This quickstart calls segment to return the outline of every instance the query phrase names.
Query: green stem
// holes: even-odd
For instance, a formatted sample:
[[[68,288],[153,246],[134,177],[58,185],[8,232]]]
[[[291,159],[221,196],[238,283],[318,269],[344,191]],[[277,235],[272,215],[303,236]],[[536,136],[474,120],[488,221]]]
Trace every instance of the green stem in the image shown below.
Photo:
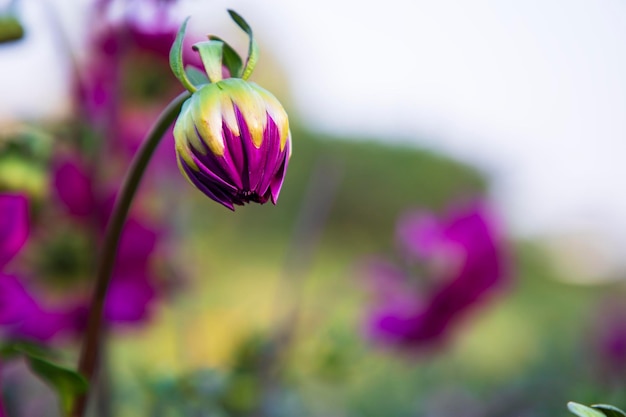
[[[93,292],[86,331],[84,335],[78,370],[89,382],[88,390],[92,388],[101,345],[102,321],[107,291],[110,282],[122,230],[134,197],[149,162],[162,137],[179,113],[184,101],[190,97],[190,92],[184,92],[170,102],[160,115],[137,152],[124,179],[107,226],[98,263],[95,287]],[[76,400],[71,416],[76,417],[84,416],[89,391]]]

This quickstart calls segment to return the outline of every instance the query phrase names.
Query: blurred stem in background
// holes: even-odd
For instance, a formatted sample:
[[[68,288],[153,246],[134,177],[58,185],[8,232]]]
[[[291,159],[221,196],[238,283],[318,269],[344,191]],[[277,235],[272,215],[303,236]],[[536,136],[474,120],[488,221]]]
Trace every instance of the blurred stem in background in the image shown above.
[[[318,246],[337,193],[343,177],[343,165],[341,160],[330,158],[326,154],[318,157],[308,182],[285,258],[286,260],[278,283],[275,302],[278,325],[276,331],[273,335],[260,373],[264,394],[262,398],[269,398],[277,383],[276,377],[280,369],[280,362],[289,348],[294,336],[301,310],[304,280],[310,268],[311,260]],[[266,413],[261,402],[261,409],[257,411],[259,416],[264,416]]]
[[[284,339],[286,344],[291,339],[299,314],[303,282],[310,265],[312,256],[317,248],[329,214],[342,180],[343,165],[339,159],[331,159],[326,155],[321,155],[316,163],[308,183],[295,224],[294,230],[286,256],[286,260],[278,287],[277,298],[275,304],[278,308],[286,305],[285,311],[277,311],[277,315],[283,322],[278,331],[279,338]],[[291,300],[291,303],[285,303],[281,300]]]
[[[191,95],[185,91],[175,98],[163,111],[149,132],[135,156],[125,177],[119,194],[116,200],[110,220],[107,226],[105,235],[98,262],[96,280],[89,312],[87,328],[84,336],[78,370],[88,381],[90,386],[87,392],[77,399],[72,413],[72,417],[81,417],[84,413],[89,393],[94,384],[99,352],[102,343],[101,339],[103,312],[107,291],[111,277],[121,233],[128,213],[134,197],[144,173],[153,154],[162,137],[179,113],[183,103]]]

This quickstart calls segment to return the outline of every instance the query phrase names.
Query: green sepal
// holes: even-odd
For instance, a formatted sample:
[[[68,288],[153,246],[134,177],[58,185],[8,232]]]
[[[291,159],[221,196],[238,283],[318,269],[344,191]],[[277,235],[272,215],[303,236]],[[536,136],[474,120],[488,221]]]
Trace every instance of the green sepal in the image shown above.
[[[578,403],[572,402],[567,402],[567,406],[570,412],[571,412],[579,417],[606,417],[602,412],[595,409]]]
[[[230,73],[230,77],[237,78],[241,78],[243,63],[241,58],[237,52],[226,42],[222,39],[218,37],[213,35],[209,35],[209,40],[219,41],[224,44],[223,49],[223,65],[227,67]]]
[[[258,60],[259,53],[259,49],[257,44],[254,39],[252,30],[248,23],[238,14],[234,11],[229,9],[228,12],[233,20],[242,30],[248,34],[249,38],[249,46],[248,55],[241,77],[242,79],[247,80],[253,71],[255,67]]]
[[[0,347],[0,355],[5,358],[12,358],[16,356],[23,356],[31,370],[42,380],[51,386],[57,393],[62,410],[63,415],[69,416],[75,401],[78,396],[86,391],[88,386],[87,380],[76,371],[54,363],[44,357],[50,353],[34,344],[20,343],[15,343]]]
[[[187,76],[184,66],[182,52],[183,42],[187,24],[190,17],[187,17],[182,24],[178,32],[174,43],[171,49],[169,58],[172,71],[176,77],[189,92],[194,93],[196,89]]]
[[[211,83],[206,74],[206,73],[193,66],[187,66],[185,70],[187,74],[188,79],[198,88],[206,84]]]
[[[209,41],[205,41],[199,42],[193,45],[193,49],[199,53],[206,73],[210,81],[214,83],[222,80],[222,60],[224,43],[220,41],[211,40]]]

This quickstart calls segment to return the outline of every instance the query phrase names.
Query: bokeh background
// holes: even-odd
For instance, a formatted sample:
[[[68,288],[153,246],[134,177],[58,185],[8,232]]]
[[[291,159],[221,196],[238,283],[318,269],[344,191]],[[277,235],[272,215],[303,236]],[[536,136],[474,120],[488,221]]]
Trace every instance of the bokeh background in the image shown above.
[[[166,285],[151,304],[148,318],[110,333],[107,351],[100,415],[202,416],[430,416],[461,414],[467,416],[544,416],[565,413],[565,401],[625,403],[626,317],[623,276],[626,235],[626,195],[621,191],[625,173],[626,95],[626,5],[617,1],[529,1],[517,4],[486,1],[400,1],[179,1],[170,9],[172,23],[191,14],[190,37],[217,34],[245,54],[248,41],[224,10],[234,8],[252,25],[262,53],[253,80],[277,95],[290,115],[294,152],[278,206],[246,206],[231,214],[188,185],[171,166],[172,143],[164,142],[149,174],[149,193],[141,205],[168,225],[167,265],[155,260]],[[377,345],[366,337],[363,325],[372,296],[363,264],[373,256],[395,258],[397,218],[415,208],[445,216],[451,206],[470,199],[484,200],[503,239],[507,279],[446,327],[446,341],[428,349],[401,350]],[[75,93],[75,64],[89,77],[95,22],[120,19],[129,3],[117,1],[109,14],[92,16],[92,1],[18,1],[17,14],[25,30],[24,39],[0,45],[0,142],[45,144],[48,157],[67,145],[68,127],[81,114]],[[121,118],[163,105],[172,81],[163,62],[129,54],[121,68],[133,75],[119,85],[125,105]],[[0,160],[0,176],[6,189],[29,189],[44,206],[55,198],[48,181],[54,164],[40,161],[25,168],[8,158]],[[17,403],[31,392],[51,393],[27,377],[17,364],[5,372],[4,392]],[[76,346],[64,341],[64,360],[71,364]],[[132,12],[150,22],[149,7],[140,6]]]

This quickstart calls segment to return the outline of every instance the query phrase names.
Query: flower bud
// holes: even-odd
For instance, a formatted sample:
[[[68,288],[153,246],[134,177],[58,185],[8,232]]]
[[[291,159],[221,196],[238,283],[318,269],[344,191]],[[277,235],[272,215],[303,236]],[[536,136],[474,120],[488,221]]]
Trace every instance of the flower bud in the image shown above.
[[[233,210],[235,205],[242,205],[249,202],[266,203],[269,199],[275,204],[278,198],[291,152],[291,140],[287,115],[279,102],[272,94],[255,84],[238,78],[229,78],[213,83],[204,85],[185,102],[174,129],[177,158],[180,169],[190,182],[212,199]]]
[[[234,211],[234,206],[252,202],[263,204],[270,200],[276,204],[286,171],[292,148],[287,115],[279,101],[268,91],[247,80],[253,70],[258,58],[258,48],[253,38],[250,26],[235,12],[229,11],[232,18],[248,35],[250,40],[249,53],[245,65],[236,52],[225,41],[210,35],[209,40],[195,44],[193,49],[199,53],[208,78],[201,82],[191,83],[182,61],[182,46],[186,21],[180,30],[170,55],[170,64],[175,75],[192,94],[184,104],[175,125],[174,132],[177,161],[181,171],[190,182],[212,199]],[[234,78],[222,79],[225,72]]]

